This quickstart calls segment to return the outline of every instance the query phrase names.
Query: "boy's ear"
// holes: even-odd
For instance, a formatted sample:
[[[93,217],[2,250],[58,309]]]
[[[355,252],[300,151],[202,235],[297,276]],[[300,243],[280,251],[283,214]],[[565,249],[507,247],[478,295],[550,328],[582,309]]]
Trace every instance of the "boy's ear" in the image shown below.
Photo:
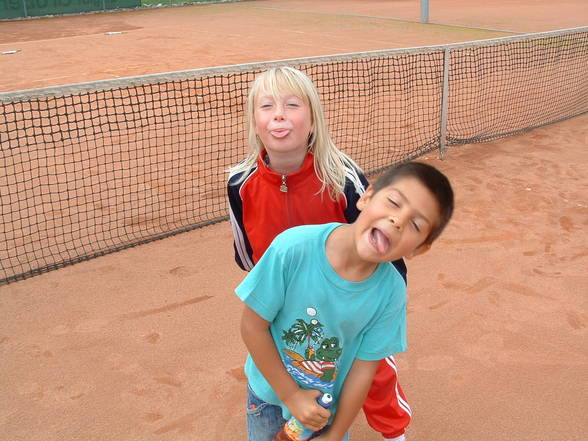
[[[367,203],[371,198],[373,194],[373,189],[371,185],[370,185],[366,191],[364,193],[358,200],[356,204],[358,210],[362,211],[365,207]]]
[[[417,256],[425,253],[430,250],[432,244],[424,243],[418,247],[410,253],[404,257],[409,260]]]

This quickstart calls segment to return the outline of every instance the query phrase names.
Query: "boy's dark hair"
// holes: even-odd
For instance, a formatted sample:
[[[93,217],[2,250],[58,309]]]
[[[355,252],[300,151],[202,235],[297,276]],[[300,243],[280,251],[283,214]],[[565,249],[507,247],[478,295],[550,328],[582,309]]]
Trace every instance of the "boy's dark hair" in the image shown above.
[[[450,220],[454,209],[454,194],[450,183],[447,177],[433,166],[418,162],[408,162],[396,166],[388,170],[381,175],[372,186],[374,194],[402,178],[407,178],[411,177],[417,179],[428,189],[438,202],[439,206],[439,221],[433,228],[425,241],[426,244],[430,244],[437,239]]]

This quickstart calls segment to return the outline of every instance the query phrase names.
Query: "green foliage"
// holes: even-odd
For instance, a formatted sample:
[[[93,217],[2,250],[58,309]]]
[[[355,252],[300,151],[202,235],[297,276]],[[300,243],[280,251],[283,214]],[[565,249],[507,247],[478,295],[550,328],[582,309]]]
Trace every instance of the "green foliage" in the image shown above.
[[[195,3],[212,3],[211,0],[142,0],[141,2],[142,6],[153,6],[160,5],[162,6],[177,5]]]

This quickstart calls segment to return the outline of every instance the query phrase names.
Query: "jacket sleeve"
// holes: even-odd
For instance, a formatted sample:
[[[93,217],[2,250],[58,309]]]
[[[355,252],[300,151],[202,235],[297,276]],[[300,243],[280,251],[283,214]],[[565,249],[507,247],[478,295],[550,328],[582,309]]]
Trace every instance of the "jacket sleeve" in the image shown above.
[[[369,186],[369,182],[363,173],[355,169],[349,168],[347,175],[346,183],[344,192],[347,203],[345,210],[345,216],[348,223],[351,223],[355,221],[359,215],[359,211],[357,207],[357,202],[361,196]],[[397,260],[392,262],[406,283],[407,281],[407,268],[403,259]]]
[[[346,174],[346,182],[344,191],[344,195],[346,200],[345,216],[347,223],[353,223],[357,218],[359,214],[359,211],[357,207],[357,202],[369,186],[369,182],[363,173],[353,168],[349,167],[349,168]]]
[[[236,175],[229,178],[227,185],[228,204],[229,210],[229,216],[233,234],[234,244],[234,254],[235,260],[239,267],[246,271],[250,271],[253,267],[252,249],[245,231],[243,219],[243,204],[240,193],[242,183],[236,183],[241,175]]]

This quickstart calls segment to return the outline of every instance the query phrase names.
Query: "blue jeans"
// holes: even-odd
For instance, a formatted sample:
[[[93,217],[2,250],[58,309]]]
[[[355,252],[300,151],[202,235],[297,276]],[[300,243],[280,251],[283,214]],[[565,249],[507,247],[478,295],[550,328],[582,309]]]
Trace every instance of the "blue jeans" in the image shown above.
[[[248,394],[246,414],[247,414],[248,437],[248,441],[272,441],[275,434],[279,432],[287,421],[282,416],[282,410],[280,406],[270,404],[257,397],[248,384]],[[350,441],[348,432],[343,439],[343,441]]]

